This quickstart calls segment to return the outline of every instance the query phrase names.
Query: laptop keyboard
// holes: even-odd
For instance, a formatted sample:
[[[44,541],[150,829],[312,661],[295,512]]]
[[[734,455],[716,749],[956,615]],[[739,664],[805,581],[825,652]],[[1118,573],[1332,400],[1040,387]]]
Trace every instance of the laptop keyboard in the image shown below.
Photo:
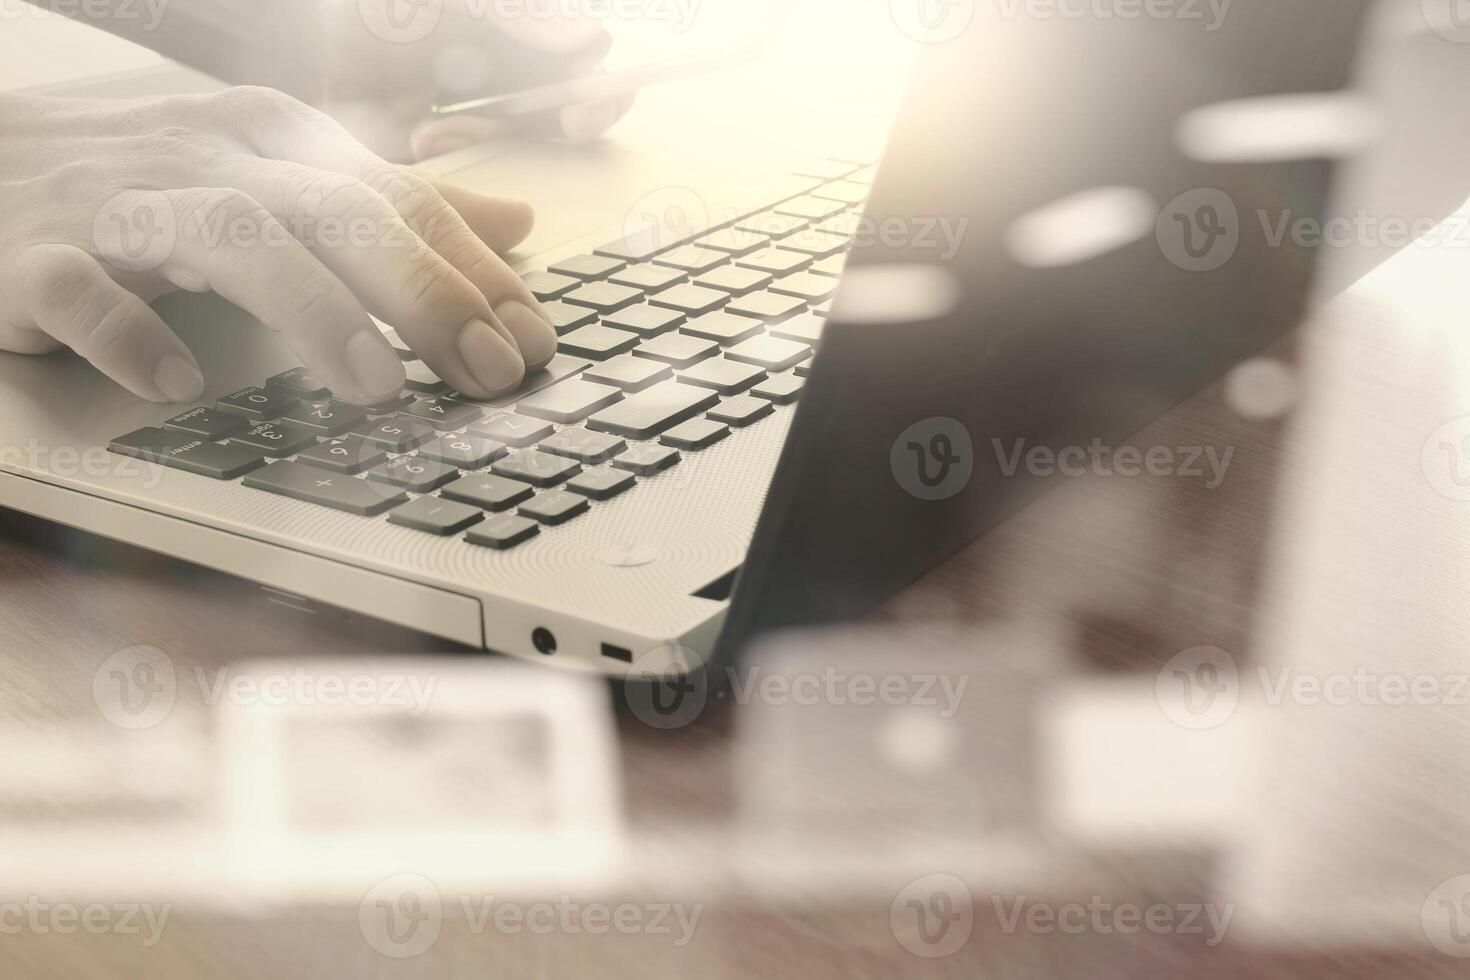
[[[871,179],[871,166],[822,160],[796,173],[812,182],[806,191],[683,240],[651,244],[620,240],[525,276],[527,283],[552,319],[560,338],[558,353],[548,367],[530,374],[517,392],[488,402],[461,397],[422,363],[390,328],[384,334],[406,363],[407,389],[387,404],[363,408],[339,402],[303,368],[292,369],[221,399],[113,440],[109,450],[219,481],[243,480],[243,486],[441,536],[462,535],[466,544],[499,550],[511,549],[677,466],[685,453],[700,452],[798,399]]]

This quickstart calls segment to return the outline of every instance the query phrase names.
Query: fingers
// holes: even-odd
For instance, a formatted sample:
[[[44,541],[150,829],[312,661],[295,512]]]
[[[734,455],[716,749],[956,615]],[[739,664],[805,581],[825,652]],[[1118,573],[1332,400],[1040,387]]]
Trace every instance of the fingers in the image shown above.
[[[524,367],[534,369],[547,363],[555,353],[556,337],[550,322],[520,278],[500,259],[429,182],[372,154],[326,117],[314,114],[320,118],[308,125],[285,124],[279,117],[273,125],[268,117],[248,130],[248,136],[260,155],[280,160],[292,160],[314,168],[346,174],[359,179],[387,200],[424,242],[445,259],[478,289],[493,311],[487,325],[519,350]],[[496,346],[477,329],[463,337],[461,346],[481,358],[491,356]],[[414,326],[407,323],[393,323],[413,345]],[[492,203],[483,206],[487,213],[498,207]],[[523,223],[527,216],[522,214],[516,219]]]
[[[508,252],[524,241],[529,236],[536,216],[530,204],[518,199],[496,197],[479,193],[445,182],[430,180],[431,185],[461,218],[471,231],[493,251],[499,253]]]
[[[23,253],[12,274],[13,292],[18,299],[17,306],[36,328],[77,352],[108,376],[138,396],[156,402],[193,402],[203,391],[202,373],[186,346],[143,301],[114,282],[94,258],[74,246],[36,246]]]
[[[576,142],[590,142],[598,138],[630,110],[635,100],[633,93],[606,101],[568,106],[563,108],[560,113],[561,128],[567,139]]]
[[[140,193],[137,207],[166,212],[166,226],[175,237],[159,256],[158,272],[186,289],[210,288],[276,330],[307,367],[339,397],[360,404],[376,404],[398,393],[405,380],[403,365],[351,291],[247,193],[231,189],[194,189],[180,191]],[[103,258],[122,266],[129,256],[110,254],[112,243],[102,242]]]
[[[421,358],[439,375],[464,394],[484,398],[516,387],[524,374],[524,362],[516,345],[489,325],[495,314],[483,294],[444,258],[421,240],[387,200],[356,178],[288,162],[242,159],[233,170],[232,181],[259,201],[356,295],[371,313],[394,326]]]

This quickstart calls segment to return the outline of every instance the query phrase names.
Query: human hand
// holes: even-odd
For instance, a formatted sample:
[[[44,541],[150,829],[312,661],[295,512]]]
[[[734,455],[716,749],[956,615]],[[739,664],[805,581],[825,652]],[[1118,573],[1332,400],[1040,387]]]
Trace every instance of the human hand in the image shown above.
[[[204,382],[196,360],[147,303],[172,290],[215,291],[279,332],[308,369],[345,401],[373,405],[402,389],[403,365],[368,315],[390,323],[430,368],[465,395],[485,398],[517,387],[525,371],[545,365],[555,353],[556,333],[526,286],[496,254],[525,239],[534,217],[528,204],[431,183],[370,153],[327,116],[268,88],[233,88],[217,94],[124,102],[0,95],[0,212],[0,350],[35,355],[68,346],[127,389],[154,402],[191,402],[200,396]]]
[[[322,11],[324,107],[360,139],[387,156],[422,159],[499,136],[510,124],[472,115],[428,120],[427,109],[436,102],[457,101],[538,86],[593,72],[601,65],[612,43],[609,34],[598,24],[559,13],[549,4],[528,0],[497,4],[481,0],[362,0]],[[633,97],[623,96],[573,106],[518,123],[577,142],[594,140],[630,109]]]

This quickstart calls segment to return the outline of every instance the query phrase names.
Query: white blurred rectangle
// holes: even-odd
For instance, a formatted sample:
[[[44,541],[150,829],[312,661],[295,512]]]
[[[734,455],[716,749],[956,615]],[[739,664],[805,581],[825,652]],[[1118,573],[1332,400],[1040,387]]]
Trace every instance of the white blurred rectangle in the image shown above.
[[[599,685],[586,678],[483,660],[407,659],[244,664],[235,674],[265,682],[287,669],[318,681],[340,678],[330,693],[279,699],[224,699],[217,715],[223,801],[230,865],[235,875],[263,899],[352,897],[385,875],[410,872],[445,886],[513,888],[520,884],[592,883],[609,874],[621,846],[619,778],[609,707]]]

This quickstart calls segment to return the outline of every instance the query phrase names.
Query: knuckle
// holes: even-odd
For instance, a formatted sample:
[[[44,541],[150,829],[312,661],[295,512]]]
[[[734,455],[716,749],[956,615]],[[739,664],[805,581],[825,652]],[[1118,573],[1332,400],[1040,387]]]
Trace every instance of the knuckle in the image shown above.
[[[93,260],[80,251],[66,248],[48,249],[36,256],[30,274],[30,291],[44,304],[71,304],[86,296],[90,290],[97,270]]]
[[[420,304],[432,304],[437,308],[441,297],[452,289],[451,269],[441,260],[430,258],[416,263],[403,286],[404,299],[409,306],[416,307]]]
[[[309,318],[313,315],[321,312],[335,302],[337,296],[338,284],[334,277],[323,268],[312,268],[299,272],[285,293],[292,313],[298,316]]]
[[[295,210],[307,214],[316,214],[339,217],[346,217],[364,212],[370,205],[373,192],[361,182],[347,175],[332,173],[313,174],[295,183],[289,195]]]

